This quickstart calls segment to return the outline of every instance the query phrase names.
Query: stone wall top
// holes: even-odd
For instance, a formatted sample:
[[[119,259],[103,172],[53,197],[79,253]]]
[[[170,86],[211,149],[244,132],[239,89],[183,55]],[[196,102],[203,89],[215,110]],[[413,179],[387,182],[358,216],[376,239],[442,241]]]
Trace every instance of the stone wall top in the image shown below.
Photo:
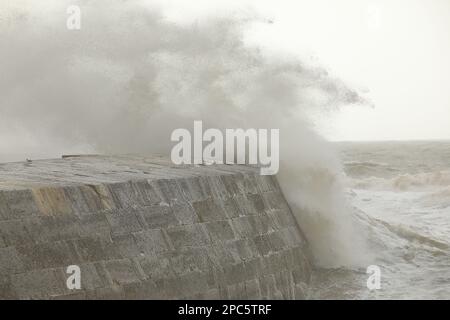
[[[105,184],[144,179],[148,180],[184,178],[188,177],[242,173],[259,174],[258,167],[243,165],[175,165],[168,158],[160,156],[144,157],[125,155],[110,156],[98,155],[74,155],[72,156],[64,156],[60,159],[38,160],[0,164],[0,190],[19,190],[43,187],[55,187],[90,184]]]

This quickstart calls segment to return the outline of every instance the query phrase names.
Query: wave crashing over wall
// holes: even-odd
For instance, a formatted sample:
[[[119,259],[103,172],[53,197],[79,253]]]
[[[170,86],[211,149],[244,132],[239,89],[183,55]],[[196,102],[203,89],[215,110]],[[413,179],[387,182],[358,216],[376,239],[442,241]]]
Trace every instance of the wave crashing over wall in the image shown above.
[[[316,263],[325,266],[354,265],[360,263],[363,253],[362,239],[353,224],[350,210],[345,203],[340,180],[341,168],[329,145],[315,134],[307,114],[331,110],[345,104],[365,102],[360,96],[325,70],[288,57],[278,57],[246,44],[244,35],[247,24],[260,22],[247,19],[213,18],[191,24],[177,24],[166,19],[160,10],[146,6],[143,1],[130,1],[113,4],[109,1],[47,1],[44,8],[26,0],[8,4],[0,9],[0,59],[9,63],[3,66],[0,82],[0,123],[1,147],[4,154],[24,154],[48,157],[70,152],[90,152],[110,154],[134,153],[144,155],[169,154],[171,149],[170,134],[175,128],[190,128],[194,120],[202,120],[207,128],[280,128],[280,171],[277,178],[298,222],[302,225],[313,251]],[[79,5],[82,12],[81,30],[66,30],[66,10],[69,5]]]

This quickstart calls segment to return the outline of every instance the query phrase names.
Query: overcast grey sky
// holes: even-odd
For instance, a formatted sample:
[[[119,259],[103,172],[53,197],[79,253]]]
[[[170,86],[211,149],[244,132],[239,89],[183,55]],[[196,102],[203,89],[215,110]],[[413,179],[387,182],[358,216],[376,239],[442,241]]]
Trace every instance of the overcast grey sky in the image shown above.
[[[252,23],[246,33],[247,42],[264,47],[269,51],[297,56],[310,64],[315,63],[326,68],[333,75],[342,79],[349,85],[360,90],[374,104],[374,108],[355,106],[350,106],[332,114],[316,115],[316,122],[322,134],[331,140],[439,139],[450,139],[450,0],[251,0],[137,0],[162,7],[169,19],[187,23],[210,16],[228,16],[232,14],[240,16],[255,15],[261,18],[261,23]],[[22,0],[2,0],[2,5],[15,5]],[[43,2],[32,3],[45,10]]]
[[[171,18],[188,22],[209,15],[224,15],[241,12],[256,12],[274,22],[272,24],[264,23],[256,24],[248,31],[248,40],[273,50],[294,54],[324,66],[333,74],[343,79],[349,84],[362,90],[368,90],[367,95],[374,104],[374,108],[349,107],[331,116],[321,117],[317,123],[325,136],[333,140],[433,139],[450,139],[450,0],[322,0],[308,1],[268,0],[198,0],[194,1],[164,0],[164,7]]]

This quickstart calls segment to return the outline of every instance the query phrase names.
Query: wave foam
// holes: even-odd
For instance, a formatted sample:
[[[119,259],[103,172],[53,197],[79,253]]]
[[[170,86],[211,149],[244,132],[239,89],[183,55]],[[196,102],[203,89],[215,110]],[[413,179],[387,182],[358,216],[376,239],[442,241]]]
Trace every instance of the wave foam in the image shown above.
[[[402,174],[388,179],[376,177],[360,178],[348,178],[350,187],[360,189],[383,190],[401,191],[414,190],[420,190],[429,189],[435,187],[443,187],[450,186],[450,171],[438,171],[434,172],[411,174]]]

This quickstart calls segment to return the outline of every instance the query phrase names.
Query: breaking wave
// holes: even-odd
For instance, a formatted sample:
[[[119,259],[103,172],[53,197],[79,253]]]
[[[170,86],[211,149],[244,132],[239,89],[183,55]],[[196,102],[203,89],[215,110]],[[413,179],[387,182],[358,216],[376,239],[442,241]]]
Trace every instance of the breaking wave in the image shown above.
[[[410,174],[404,173],[391,178],[382,178],[373,176],[362,178],[350,178],[350,186],[354,188],[378,190],[408,191],[406,190],[414,191],[440,187],[450,186],[450,171],[441,171]],[[441,194],[445,196],[445,193],[440,192],[434,195],[437,197]]]

